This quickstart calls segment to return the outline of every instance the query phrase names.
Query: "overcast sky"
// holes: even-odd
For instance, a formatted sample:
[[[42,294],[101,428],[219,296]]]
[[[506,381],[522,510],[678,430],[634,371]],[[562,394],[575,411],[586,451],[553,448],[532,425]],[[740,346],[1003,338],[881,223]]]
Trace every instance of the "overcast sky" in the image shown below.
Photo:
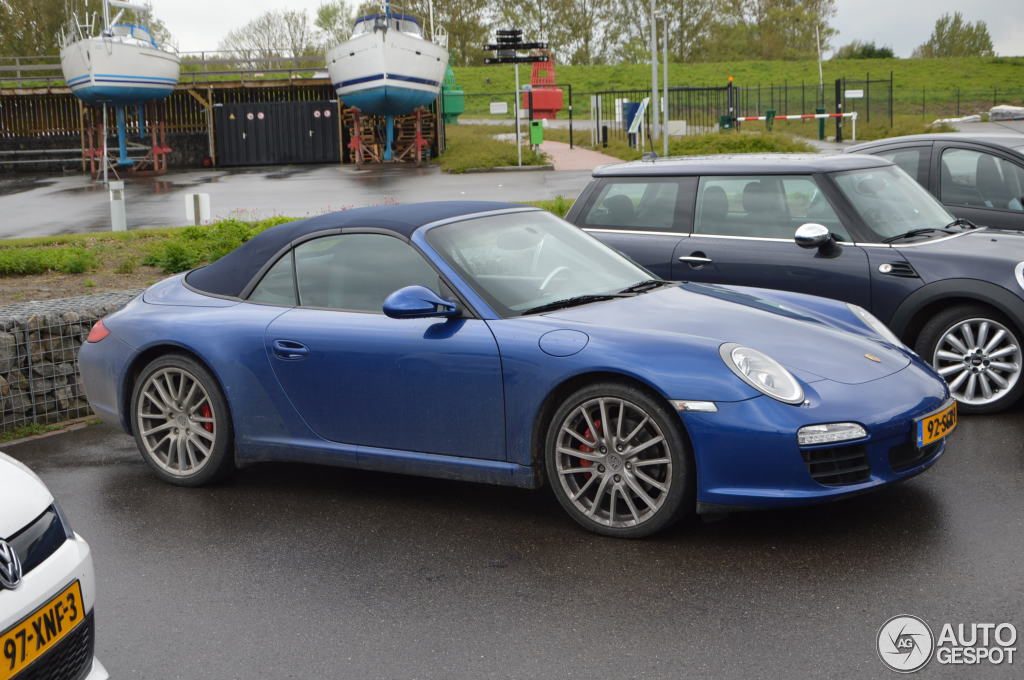
[[[915,47],[928,39],[936,19],[945,12],[962,11],[970,22],[981,20],[987,23],[997,54],[1007,56],[1024,55],[1024,7],[1019,0],[973,0],[969,3],[959,0],[837,0],[838,12],[832,23],[839,31],[838,38],[833,40],[833,48],[856,39],[893,47],[897,56],[907,57]],[[269,10],[283,8],[307,8],[312,16],[323,0],[163,0],[152,0],[155,14],[164,21],[175,38],[181,51],[213,50],[227,31],[239,26]]]

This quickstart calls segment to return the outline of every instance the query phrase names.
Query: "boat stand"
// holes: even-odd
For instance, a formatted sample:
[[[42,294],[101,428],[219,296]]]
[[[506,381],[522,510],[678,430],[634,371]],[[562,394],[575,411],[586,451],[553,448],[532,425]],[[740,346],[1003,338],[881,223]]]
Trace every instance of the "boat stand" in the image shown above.
[[[161,175],[167,172],[168,166],[168,156],[173,150],[166,144],[166,121],[160,121],[150,121],[146,123],[151,144],[149,152],[131,168],[132,174],[142,176]]]
[[[352,152],[353,161],[358,166],[368,162],[381,163],[382,159],[377,141],[372,117],[363,115],[358,109],[351,108],[345,114],[350,117],[351,131],[351,139],[347,146]]]
[[[106,182],[106,175],[112,173],[115,179],[120,179],[117,169],[116,158],[110,156],[106,143],[104,126],[102,122],[98,122],[85,128],[85,143],[82,150],[83,158],[87,164],[92,180],[102,179]],[[106,162],[104,167],[104,157],[106,157]]]
[[[395,158],[397,162],[405,161],[410,162],[415,161],[418,166],[423,164],[424,156],[424,150],[430,146],[430,142],[423,136],[424,120],[432,115],[421,108],[416,110],[414,114],[403,118],[397,136],[397,141],[400,150]]]

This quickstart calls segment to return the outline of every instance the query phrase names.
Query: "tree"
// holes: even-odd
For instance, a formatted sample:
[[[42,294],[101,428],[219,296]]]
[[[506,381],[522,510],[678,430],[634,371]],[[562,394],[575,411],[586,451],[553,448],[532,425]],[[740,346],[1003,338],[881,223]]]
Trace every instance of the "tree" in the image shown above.
[[[220,43],[220,50],[233,52],[245,60],[258,60],[278,57],[291,58],[313,55],[322,51],[320,38],[304,10],[271,10],[246,24],[229,32]]]
[[[929,40],[915,49],[911,57],[915,58],[959,57],[972,56],[994,56],[993,44],[985,22],[979,20],[973,24],[966,21],[960,11],[951,14],[944,14],[937,20]]]
[[[812,58],[817,57],[819,36],[822,52],[828,48],[830,39],[837,31],[829,25],[829,20],[836,14],[835,0],[719,0],[704,52],[706,61],[732,61],[744,59],[789,60]]]
[[[892,48],[887,46],[877,47],[874,42],[863,42],[855,40],[836,50],[832,58],[835,59],[876,59],[895,58]]]
[[[323,32],[325,51],[350,38],[355,18],[355,13],[345,0],[335,0],[318,6],[314,25]]]
[[[488,54],[482,47],[489,41],[491,30],[490,15],[492,3],[487,0],[446,0],[446,2],[433,2],[433,25],[445,29],[448,36],[448,46],[451,62],[456,65],[480,65]],[[427,0],[407,0],[403,5],[404,11],[421,19],[425,36],[430,37],[429,5]]]
[[[0,56],[21,56],[54,55],[60,51],[59,35],[69,22],[74,9],[83,21],[93,12],[99,13],[95,27],[96,32],[100,29],[102,4],[101,0],[83,0],[72,5],[64,0],[0,0]],[[160,45],[173,44],[170,33],[160,20],[147,13],[138,17],[134,11],[127,11],[121,21],[147,25]]]

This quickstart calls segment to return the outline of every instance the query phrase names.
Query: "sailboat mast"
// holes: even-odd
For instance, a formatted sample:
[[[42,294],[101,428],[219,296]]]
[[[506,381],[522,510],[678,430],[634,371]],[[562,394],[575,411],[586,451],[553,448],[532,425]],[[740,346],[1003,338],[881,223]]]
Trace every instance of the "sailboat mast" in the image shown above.
[[[110,28],[110,9],[109,5],[108,0],[103,0],[103,9],[104,27],[104,31],[108,31]]]

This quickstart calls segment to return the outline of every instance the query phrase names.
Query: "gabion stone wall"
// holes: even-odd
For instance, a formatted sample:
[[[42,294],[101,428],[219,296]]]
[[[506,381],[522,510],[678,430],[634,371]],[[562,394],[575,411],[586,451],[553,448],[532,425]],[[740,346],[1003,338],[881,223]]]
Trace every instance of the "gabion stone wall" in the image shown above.
[[[141,291],[135,290],[0,306],[0,430],[10,430],[27,424],[55,422],[90,415],[90,411],[80,380],[77,362],[78,351],[94,323],[103,316],[124,306]]]

